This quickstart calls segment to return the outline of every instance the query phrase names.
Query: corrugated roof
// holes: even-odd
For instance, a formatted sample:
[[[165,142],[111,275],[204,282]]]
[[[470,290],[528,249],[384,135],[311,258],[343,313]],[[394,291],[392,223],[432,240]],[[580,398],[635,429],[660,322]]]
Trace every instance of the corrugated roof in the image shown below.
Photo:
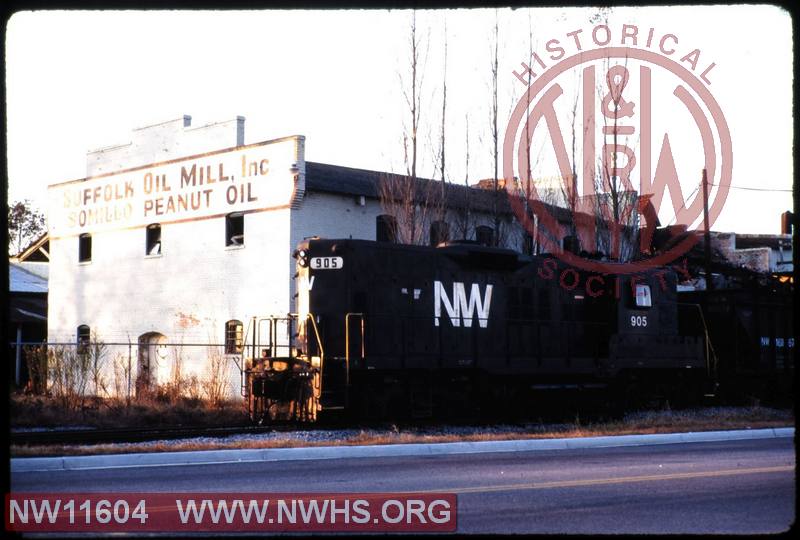
[[[13,293],[17,292],[22,293],[48,293],[48,279],[49,267],[48,263],[22,262],[9,261],[9,291]]]

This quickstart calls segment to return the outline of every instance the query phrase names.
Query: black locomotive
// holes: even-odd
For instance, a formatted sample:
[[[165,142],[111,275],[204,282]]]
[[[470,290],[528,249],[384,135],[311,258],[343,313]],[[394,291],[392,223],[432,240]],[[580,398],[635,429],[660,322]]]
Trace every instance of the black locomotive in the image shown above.
[[[634,276],[594,275],[566,266],[549,256],[527,256],[508,250],[461,242],[429,247],[344,239],[312,239],[302,242],[295,251],[297,314],[254,321],[248,333],[249,355],[243,386],[253,420],[284,418],[313,421],[320,410],[347,409],[383,417],[395,415],[428,416],[443,413],[531,407],[531,399],[553,390],[602,391],[621,403],[632,394],[699,391],[711,371],[702,337],[679,335],[675,273],[665,267]],[[281,335],[288,343],[282,350]]]

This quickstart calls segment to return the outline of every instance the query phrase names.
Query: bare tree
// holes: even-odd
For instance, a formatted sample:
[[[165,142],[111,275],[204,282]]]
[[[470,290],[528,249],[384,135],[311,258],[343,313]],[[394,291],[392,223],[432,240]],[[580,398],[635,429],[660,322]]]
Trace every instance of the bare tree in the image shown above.
[[[418,134],[420,122],[422,87],[424,72],[420,65],[420,58],[421,40],[418,36],[416,16],[416,9],[412,13],[410,28],[410,75],[411,79],[409,83],[410,88],[406,88],[401,77],[401,84],[403,88],[403,92],[410,114],[410,124],[404,131],[403,137],[404,147],[404,154],[407,175],[413,178],[417,178],[418,138]]]
[[[499,31],[498,12],[495,8],[495,19],[493,31],[493,54],[491,64],[492,98],[491,121],[490,127],[491,131],[493,146],[493,163],[494,167],[493,184],[493,198],[492,209],[494,224],[493,245],[497,246],[500,245],[500,230],[501,222],[499,212],[499,198],[500,194],[498,178],[499,159],[498,148],[498,61]]]
[[[469,170],[470,150],[469,127],[469,114],[465,113],[465,155],[464,197],[463,204],[456,209],[456,226],[457,234],[463,239],[467,239],[470,231],[472,218],[471,211],[472,195],[469,183]]]
[[[445,160],[446,124],[447,94],[447,56],[448,48],[447,25],[445,19],[444,28],[443,60],[442,95],[442,108],[441,119],[439,153],[440,161],[439,159],[442,185],[442,191],[444,194],[444,184],[446,181],[446,158]]]
[[[417,179],[407,175],[394,175],[386,174],[379,179],[378,192],[383,211],[394,218],[393,229],[393,235],[398,243],[422,245],[428,243],[428,238],[426,232],[431,223],[444,215],[445,209],[444,199],[438,182]]]
[[[446,184],[447,180],[446,167],[446,123],[447,101],[447,63],[448,43],[446,17],[444,23],[442,86],[441,120],[439,134],[438,149],[436,157],[440,175],[440,193],[441,201],[444,202],[446,198]],[[439,214],[437,218],[442,221],[445,221],[446,215],[446,204],[438,205]]]
[[[636,221],[638,209],[638,198],[631,184],[629,173],[636,161],[628,161],[620,168],[617,149],[624,151],[629,160],[634,160],[628,138],[629,128],[619,122],[631,114],[632,104],[625,101],[623,91],[628,82],[627,60],[621,65],[613,65],[607,58],[601,66],[602,76],[595,77],[595,67],[587,68],[583,75],[597,78],[592,87],[595,101],[600,103],[603,135],[611,135],[611,144],[602,143],[599,152],[595,153],[593,143],[587,147],[586,141],[595,138],[596,113],[584,106],[582,122],[578,123],[578,104],[581,84],[576,90],[569,114],[571,152],[570,169],[560,168],[559,189],[554,192],[539,190],[540,201],[560,206],[568,210],[571,217],[564,225],[563,234],[577,240],[578,248],[591,252],[599,251],[616,260],[625,261],[630,259],[636,246]],[[608,9],[601,8],[590,20],[594,23],[608,24]],[[579,167],[577,149],[579,133],[584,143],[583,166]],[[557,241],[561,239],[551,236],[551,240]]]
[[[604,144],[598,164],[600,170],[595,179],[594,207],[596,219],[596,234],[597,248],[609,256],[612,260],[627,261],[634,255],[637,242],[638,197],[630,179],[630,171],[635,164],[635,152],[629,147],[630,139],[619,120],[633,115],[633,104],[625,101],[623,91],[628,82],[627,57],[623,64],[613,65],[606,59],[603,79],[596,85],[603,121],[603,134],[611,133],[612,144]],[[622,168],[619,163],[619,149],[624,149],[627,161]],[[633,142],[635,148],[638,144],[638,139]]]
[[[422,85],[424,72],[421,62],[422,42],[418,30],[415,10],[412,14],[409,30],[409,44],[410,52],[409,79],[406,84],[401,73],[400,80],[409,116],[408,123],[404,123],[403,138],[404,161],[406,170],[404,175],[386,174],[379,179],[378,194],[384,212],[394,218],[393,234],[398,243],[413,244],[427,244],[426,226],[436,219],[442,219],[444,215],[444,180],[445,176],[444,159],[444,115],[440,140],[440,150],[439,161],[443,180],[439,190],[431,181],[420,181],[417,175],[418,145],[420,126]],[[443,92],[443,116],[446,109],[446,85]],[[425,40],[428,47],[430,40]]]

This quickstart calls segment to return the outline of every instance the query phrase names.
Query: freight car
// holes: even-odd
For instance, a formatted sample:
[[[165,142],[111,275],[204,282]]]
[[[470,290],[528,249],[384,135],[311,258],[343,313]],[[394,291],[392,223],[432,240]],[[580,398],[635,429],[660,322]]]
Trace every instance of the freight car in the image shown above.
[[[551,256],[525,256],[512,251],[465,242],[446,243],[436,247],[414,246],[360,240],[316,238],[302,241],[295,252],[297,314],[251,320],[247,332],[242,389],[254,421],[273,419],[315,420],[319,411],[335,409],[354,410],[384,418],[396,415],[428,416],[454,412],[511,411],[535,405],[535,397],[554,390],[603,391],[620,403],[637,394],[669,393],[672,400],[696,390],[700,393],[709,371],[702,337],[678,334],[675,272],[662,267],[632,277],[589,274],[563,265]]]
[[[793,403],[794,383],[795,329],[791,287],[787,284],[771,283],[761,284],[753,279],[734,288],[679,292],[678,296],[681,310],[693,305],[700,307],[717,362],[715,370],[720,399],[727,403],[751,403],[755,400],[771,404],[785,406]],[[702,323],[698,319],[698,310],[694,309],[680,315],[681,331],[688,332],[696,331]]]

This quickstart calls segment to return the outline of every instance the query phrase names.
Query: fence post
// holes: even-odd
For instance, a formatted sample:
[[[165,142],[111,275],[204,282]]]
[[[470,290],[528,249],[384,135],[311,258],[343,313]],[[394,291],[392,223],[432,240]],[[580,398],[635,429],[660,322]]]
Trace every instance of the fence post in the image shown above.
[[[22,335],[22,326],[20,323],[17,327],[16,337],[15,358],[15,383],[18,388],[21,382],[21,357],[22,349],[21,351]]]
[[[128,340],[128,359],[127,378],[126,376],[127,382],[127,400],[126,398],[127,403],[130,403],[131,397],[131,381],[132,377],[131,364],[131,353],[132,345],[129,338]]]

